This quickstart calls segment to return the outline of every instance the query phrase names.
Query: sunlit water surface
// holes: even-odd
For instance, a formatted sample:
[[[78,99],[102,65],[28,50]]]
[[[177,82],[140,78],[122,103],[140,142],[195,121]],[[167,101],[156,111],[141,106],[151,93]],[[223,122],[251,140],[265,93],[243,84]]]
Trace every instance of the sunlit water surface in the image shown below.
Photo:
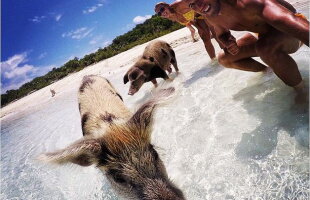
[[[178,94],[174,100],[164,107],[158,109],[155,118],[155,123],[152,139],[166,165],[169,176],[184,192],[187,198],[196,200],[247,199],[309,199],[309,113],[308,104],[294,104],[295,92],[285,85],[272,73],[252,73],[222,68],[219,64],[211,65],[200,41],[196,43],[186,42],[175,47],[181,74],[175,78],[172,84],[177,88]],[[101,172],[94,167],[83,168],[76,165],[54,166],[39,163],[33,159],[40,153],[62,148],[82,137],[77,101],[77,85],[75,89],[65,95],[56,96],[47,104],[42,104],[33,109],[5,117],[2,121],[1,134],[1,199],[49,199],[54,200],[119,199]],[[124,86],[121,80],[129,65],[121,68],[117,67],[113,73],[102,72],[98,73],[108,78],[121,94],[129,108],[133,110],[148,98],[153,88],[151,83],[146,84],[133,98],[127,95],[128,85]],[[304,46],[293,56],[297,63],[308,88],[309,82],[309,48]]]

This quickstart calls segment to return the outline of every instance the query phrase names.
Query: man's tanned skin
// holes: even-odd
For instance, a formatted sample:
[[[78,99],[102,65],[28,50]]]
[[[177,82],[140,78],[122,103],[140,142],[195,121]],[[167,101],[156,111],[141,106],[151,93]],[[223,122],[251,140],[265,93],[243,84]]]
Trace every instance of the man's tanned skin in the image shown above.
[[[206,17],[208,21],[214,28],[219,39],[227,50],[219,55],[219,62],[226,67],[255,72],[265,70],[266,66],[252,59],[252,57],[259,56],[268,66],[272,68],[275,73],[284,83],[297,89],[301,88],[302,82],[302,78],[298,69],[296,62],[288,55],[297,51],[301,45],[300,41],[309,47],[309,22],[304,18],[296,15],[296,11],[293,6],[283,0],[182,0],[198,13]],[[250,34],[245,35],[236,42],[235,39],[228,30],[243,31],[248,31],[260,34],[257,38]]]
[[[168,19],[172,21],[175,21],[182,24],[186,24],[186,28],[187,27],[191,30],[192,36],[193,37],[194,30],[192,26],[190,25],[194,25],[197,29],[200,36],[204,43],[205,47],[206,50],[210,58],[213,59],[216,57],[215,50],[211,42],[211,34],[209,26],[207,25],[203,19],[195,19],[195,20],[190,22],[190,23],[185,19],[183,15],[191,10],[185,2],[179,1],[181,2],[177,2],[170,4],[170,5],[163,2],[159,3],[155,6],[155,12],[158,13],[161,7],[164,5],[165,9],[161,14],[161,16]]]

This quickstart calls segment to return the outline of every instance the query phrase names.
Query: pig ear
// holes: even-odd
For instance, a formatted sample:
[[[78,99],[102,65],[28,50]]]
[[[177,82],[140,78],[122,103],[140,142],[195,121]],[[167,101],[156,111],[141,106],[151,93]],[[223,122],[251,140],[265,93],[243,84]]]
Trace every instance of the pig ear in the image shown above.
[[[163,56],[168,56],[168,54],[165,50],[161,48],[161,52],[165,55]]]
[[[149,79],[152,80],[156,78],[160,78],[167,79],[169,78],[165,71],[160,67],[157,65],[156,65],[151,69],[150,74],[150,75]]]
[[[143,136],[145,136],[144,132],[145,133],[150,133],[151,131],[152,126],[153,116],[155,109],[158,105],[163,103],[165,102],[171,97],[175,90],[173,87],[169,87],[171,88],[159,90],[158,92],[153,95],[153,97],[140,107],[134,114],[128,122],[129,122],[129,126],[134,127],[134,129],[136,129],[141,130],[136,134],[139,134]],[[146,134],[148,139],[150,134]]]
[[[124,75],[123,80],[124,84],[125,84],[129,81],[128,76],[128,72]]]
[[[72,163],[77,164],[81,166],[89,166],[93,164],[97,164],[102,161],[99,160],[99,155],[101,155],[102,151],[106,150],[106,149],[103,144],[99,139],[82,139],[72,144],[64,149],[49,153],[41,154],[37,159],[44,162],[59,164]]]

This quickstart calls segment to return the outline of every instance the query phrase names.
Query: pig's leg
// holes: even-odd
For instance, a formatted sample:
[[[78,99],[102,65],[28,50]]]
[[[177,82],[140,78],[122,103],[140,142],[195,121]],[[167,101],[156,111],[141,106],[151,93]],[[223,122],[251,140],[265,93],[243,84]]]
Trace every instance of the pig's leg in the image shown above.
[[[154,87],[157,87],[158,85],[157,81],[155,80],[157,79],[154,79],[150,81],[154,84]]]

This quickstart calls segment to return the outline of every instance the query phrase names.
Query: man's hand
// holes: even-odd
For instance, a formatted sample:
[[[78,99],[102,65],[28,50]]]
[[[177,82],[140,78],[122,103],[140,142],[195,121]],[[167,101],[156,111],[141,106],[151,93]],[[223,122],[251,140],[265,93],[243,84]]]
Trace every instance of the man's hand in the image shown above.
[[[221,34],[218,38],[220,42],[221,42],[223,47],[224,47],[226,51],[232,55],[235,55],[239,52],[239,48],[236,42],[236,40],[234,36],[232,35],[231,34],[229,30],[228,29],[225,33]]]
[[[239,53],[239,47],[238,47],[236,42],[232,42],[226,46],[226,48],[229,54],[230,53],[231,55],[235,55]]]

